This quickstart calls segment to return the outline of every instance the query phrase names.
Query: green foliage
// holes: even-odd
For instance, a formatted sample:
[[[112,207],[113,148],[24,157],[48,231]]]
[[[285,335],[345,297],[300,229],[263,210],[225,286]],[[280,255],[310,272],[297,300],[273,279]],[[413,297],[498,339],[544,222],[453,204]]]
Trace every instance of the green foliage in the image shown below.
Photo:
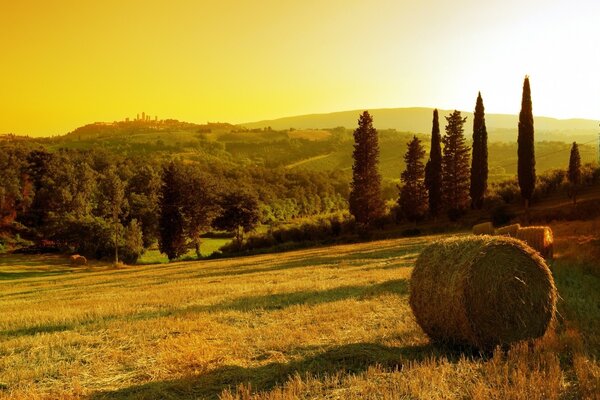
[[[406,168],[401,175],[402,186],[399,194],[398,203],[403,216],[404,216],[410,221],[416,222],[424,218],[427,211],[427,192],[424,183],[424,167],[421,161],[425,154],[424,150],[419,139],[415,136],[411,142],[407,145],[407,150],[404,159]]]
[[[488,172],[488,159],[487,136],[487,131],[485,121],[485,112],[481,93],[479,93],[477,98],[474,116],[471,173],[470,189],[471,205],[473,209],[481,209],[483,205],[484,197],[487,188]]]
[[[353,177],[349,199],[349,203],[350,213],[355,217],[357,224],[368,227],[384,214],[384,204],[381,195],[381,177],[378,170],[379,152],[378,134],[373,125],[373,120],[369,113],[366,111],[359,117],[358,126],[354,133],[355,142],[353,156],[354,161],[353,170]]]
[[[293,244],[311,243],[314,244],[319,242],[328,243],[334,241],[342,236],[354,232],[355,226],[354,220],[345,215],[339,213],[328,217],[320,217],[313,220],[272,229],[267,232],[249,236],[241,245],[237,243],[231,243],[219,249],[224,253],[248,252],[260,249],[280,249],[287,248]]]
[[[464,213],[468,207],[469,201],[469,148],[466,144],[465,138],[463,134],[464,129],[463,126],[466,120],[459,111],[455,111],[446,118],[447,122],[445,136],[441,139],[444,145],[442,161],[442,194],[444,205],[448,213],[450,219],[454,220]]]
[[[525,200],[527,208],[534,192],[536,182],[535,159],[534,130],[534,125],[529,77],[527,75],[524,80],[523,89],[521,110],[519,115],[518,132],[518,179],[521,192],[521,197]]]
[[[93,257],[98,259],[112,255],[114,251],[113,228],[109,222],[103,218],[89,215],[82,216],[72,213],[61,215],[57,215],[50,213],[48,219],[48,223],[43,230],[46,232],[45,237],[53,241],[59,246],[66,251],[73,251],[88,257]]]
[[[137,220],[133,219],[125,229],[123,233],[123,240],[119,247],[119,251],[121,258],[124,263],[132,265],[136,263],[143,252],[144,252],[143,235],[142,229]]]
[[[168,256],[169,260],[173,260],[186,253],[187,245],[185,235],[185,219],[183,210],[184,206],[184,194],[181,189],[180,185],[184,182],[185,177],[182,173],[182,168],[180,164],[172,162],[163,168],[162,183],[159,207],[160,208],[159,229],[159,247],[160,251]]]
[[[569,194],[572,199],[575,204],[576,202],[578,189],[581,184],[581,178],[582,174],[581,167],[581,159],[577,143],[573,142],[570,154],[570,157],[567,175],[570,186],[569,190]]]
[[[432,129],[430,151],[429,158],[425,167],[425,179],[424,183],[428,191],[429,211],[434,217],[438,215],[442,206],[442,163],[441,138],[439,124],[438,110],[436,108],[433,113]]]
[[[237,245],[241,245],[244,234],[253,230],[258,225],[260,213],[258,201],[254,196],[248,193],[238,192],[231,192],[223,196],[220,203],[222,211],[214,220],[213,225],[216,229],[234,233],[236,238]]]

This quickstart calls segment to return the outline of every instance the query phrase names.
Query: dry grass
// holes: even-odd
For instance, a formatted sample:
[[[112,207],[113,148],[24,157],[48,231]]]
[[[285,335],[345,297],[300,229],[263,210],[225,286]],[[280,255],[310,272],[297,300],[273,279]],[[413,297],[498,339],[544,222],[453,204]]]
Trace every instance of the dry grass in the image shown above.
[[[69,268],[67,259],[0,258],[0,398],[111,398],[247,398],[270,399],[314,398],[421,398],[425,399],[504,398],[592,398],[597,394],[599,345],[594,328],[598,328],[600,279],[566,260],[555,260],[558,288],[564,300],[559,305],[560,318],[556,329],[532,346],[515,346],[507,353],[497,352],[491,357],[432,345],[416,324],[408,306],[409,276],[420,249],[432,238],[416,238],[347,245],[226,260],[114,269],[96,264],[86,268]]]

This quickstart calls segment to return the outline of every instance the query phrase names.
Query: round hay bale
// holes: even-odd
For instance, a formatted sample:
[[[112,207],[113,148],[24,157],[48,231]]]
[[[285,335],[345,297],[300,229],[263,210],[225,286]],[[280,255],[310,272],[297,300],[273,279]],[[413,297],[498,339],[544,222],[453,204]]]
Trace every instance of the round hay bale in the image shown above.
[[[72,266],[76,266],[87,265],[87,261],[86,257],[79,255],[73,255],[69,258],[71,259],[71,264]]]
[[[520,224],[516,223],[518,224],[514,224],[502,227],[495,230],[495,234],[497,235],[501,235],[513,237],[516,237],[517,231],[521,228]]]
[[[473,235],[493,235],[494,233],[494,228],[492,223],[490,222],[484,222],[486,223],[481,223],[473,226],[472,231]]]
[[[434,243],[425,248],[418,258],[411,277],[410,304],[417,322],[431,339],[439,342],[472,346],[489,351],[499,345],[504,346],[514,342],[541,337],[554,317],[557,295],[553,277],[543,258],[522,242],[513,238],[492,236],[470,237],[444,239]]]
[[[553,234],[551,229],[546,226],[533,226],[531,227],[527,227],[521,228],[517,231],[516,238],[525,242],[531,247],[539,252],[545,259],[553,259]]]

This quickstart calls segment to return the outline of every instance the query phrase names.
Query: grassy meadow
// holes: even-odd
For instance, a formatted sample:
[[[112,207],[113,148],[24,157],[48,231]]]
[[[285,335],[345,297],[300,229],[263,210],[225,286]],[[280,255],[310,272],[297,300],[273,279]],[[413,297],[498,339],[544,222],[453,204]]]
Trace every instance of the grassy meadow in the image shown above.
[[[600,221],[553,224],[557,241],[553,270],[561,298],[556,326],[543,338],[532,344],[516,345],[508,351],[485,355],[433,345],[417,326],[407,302],[413,264],[423,246],[437,237],[398,239],[230,259],[142,266],[114,269],[97,262],[86,268],[70,268],[65,258],[57,256],[0,256],[0,398],[172,399],[177,398],[266,399],[326,398],[333,399],[600,399]]]

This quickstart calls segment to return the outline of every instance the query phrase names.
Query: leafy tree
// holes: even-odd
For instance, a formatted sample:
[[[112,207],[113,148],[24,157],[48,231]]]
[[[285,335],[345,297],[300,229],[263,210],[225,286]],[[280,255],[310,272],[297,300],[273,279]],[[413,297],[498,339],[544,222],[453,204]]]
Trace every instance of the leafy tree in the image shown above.
[[[108,216],[112,222],[113,230],[114,260],[115,264],[119,262],[119,247],[121,231],[121,227],[120,219],[125,200],[125,194],[124,185],[121,179],[117,173],[115,166],[108,168],[102,187],[102,194],[106,203],[105,207],[107,211]]]
[[[25,225],[34,228],[41,226],[45,222],[49,210],[46,202],[42,194],[44,178],[48,173],[48,167],[52,160],[52,154],[42,149],[38,149],[30,152],[27,156],[27,174],[33,186],[34,194],[31,206],[29,208],[27,213],[22,220]]]
[[[25,157],[25,149],[16,146],[13,146],[0,152],[0,227],[11,224],[16,218],[19,212],[24,210],[25,206],[29,204],[31,200],[30,195],[27,190],[27,183],[24,172],[26,168]]]
[[[427,211],[427,194],[424,182],[424,167],[421,161],[425,154],[424,150],[419,139],[415,135],[412,140],[407,144],[407,151],[404,157],[406,168],[401,175],[401,180],[403,184],[400,190],[400,194],[398,202],[403,215],[410,221],[416,222],[422,219],[425,215]]]
[[[198,258],[201,258],[200,243],[201,234],[209,230],[214,219],[217,215],[219,211],[219,207],[217,199],[217,185],[211,176],[200,171],[187,167],[186,172],[187,182],[181,182],[180,187],[183,193],[183,202],[184,206],[183,211],[185,219],[185,234],[191,241],[195,249]]]
[[[135,264],[144,250],[143,239],[143,235],[141,227],[137,220],[134,218],[124,230],[123,235],[123,241],[121,251],[123,261],[128,264]]]
[[[376,220],[384,215],[384,204],[381,194],[381,177],[378,170],[379,154],[378,134],[376,130],[373,126],[373,119],[367,110],[359,118],[358,123],[358,127],[354,132],[353,177],[349,199],[349,206],[351,214],[355,217],[357,223],[362,226],[368,227]]]
[[[434,217],[438,215],[442,205],[442,162],[441,139],[438,115],[438,111],[436,108],[433,112],[432,132],[431,139],[431,145],[429,157],[425,167],[425,185],[428,191],[429,209],[430,214]]]
[[[151,163],[142,163],[141,165],[137,165],[127,185],[127,200],[129,204],[129,217],[138,221],[142,231],[144,248],[148,248],[155,242],[158,237],[158,223],[160,211],[158,206],[161,187],[161,177],[159,172]]]
[[[166,254],[169,260],[173,260],[186,253],[187,247],[185,235],[185,221],[183,209],[184,205],[184,200],[180,185],[183,180],[181,177],[181,165],[172,161],[168,165],[163,168],[162,183],[159,204],[160,213],[159,222],[159,248],[162,253]]]
[[[248,193],[232,192],[223,196],[221,200],[221,213],[213,222],[213,226],[217,229],[235,233],[237,244],[241,246],[244,234],[253,230],[259,222],[260,211],[257,199]]]
[[[447,121],[446,133],[442,140],[444,147],[442,161],[442,193],[444,204],[450,218],[454,220],[464,213],[469,204],[469,150],[463,132],[466,119],[462,117],[460,111],[455,111],[449,116],[445,117]]]
[[[578,191],[581,184],[581,178],[582,174],[581,169],[581,159],[577,143],[573,142],[570,154],[569,165],[568,169],[569,193],[570,196],[573,200],[574,204],[576,204]]]
[[[474,209],[481,209],[483,205],[484,197],[487,188],[488,172],[488,160],[487,137],[487,131],[485,121],[485,112],[481,93],[479,93],[477,98],[473,123],[473,144],[472,151],[471,174],[470,188],[471,206]]]
[[[536,181],[535,160],[534,137],[534,125],[529,77],[526,75],[523,86],[522,102],[518,126],[518,181],[522,198],[524,199],[527,217],[528,215],[529,204],[534,192]]]

